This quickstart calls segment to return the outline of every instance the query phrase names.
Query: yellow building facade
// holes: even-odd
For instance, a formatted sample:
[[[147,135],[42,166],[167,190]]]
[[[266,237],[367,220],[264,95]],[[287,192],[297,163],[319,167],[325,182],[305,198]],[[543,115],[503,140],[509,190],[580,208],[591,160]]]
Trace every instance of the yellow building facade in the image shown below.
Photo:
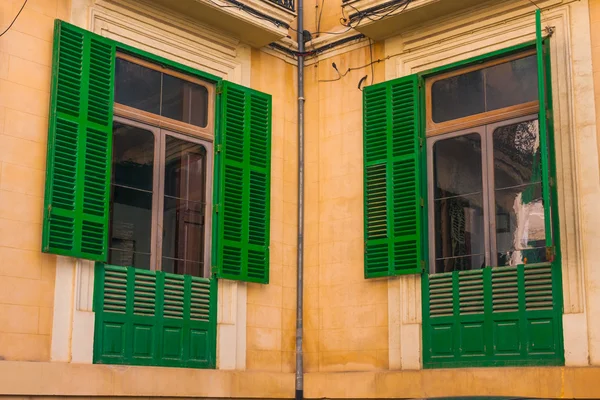
[[[297,5],[266,0],[245,0],[229,4],[228,0],[27,0],[5,0],[0,3],[0,28],[14,23],[0,38],[0,361],[0,395],[8,398],[45,397],[113,398],[120,397],[293,398],[295,393],[296,288],[298,229],[297,45],[295,29]],[[304,307],[304,398],[419,398],[449,396],[522,396],[542,398],[600,398],[597,382],[600,372],[600,276],[595,266],[600,220],[599,102],[600,0],[485,1],[415,0],[386,9],[387,1],[328,1],[304,2],[305,29],[312,34],[306,46],[305,86]],[[174,363],[171,367],[143,361],[128,362],[116,355],[116,341],[108,342],[98,303],[108,279],[104,267],[87,258],[43,253],[49,126],[52,132],[53,61],[56,19],[114,42],[118,52],[136,55],[155,67],[191,76],[195,70],[214,78],[215,94],[222,79],[271,96],[268,284],[239,279],[212,278],[211,319],[208,368]],[[368,87],[417,74],[424,83],[440,74],[475,65],[521,53],[534,54],[536,37],[535,5],[539,6],[548,54],[546,82],[551,89],[550,120],[553,126],[554,232],[560,265],[553,269],[552,309],[557,312],[550,332],[542,329],[538,346],[553,331],[548,356],[518,347],[527,358],[503,359],[490,354],[510,342],[486,342],[484,361],[442,364],[449,358],[490,331],[465,337],[479,320],[469,321],[452,333],[442,333],[438,350],[432,349],[438,330],[432,318],[431,277],[421,261],[431,269],[430,252],[423,250],[413,273],[366,278],[365,238],[365,115]],[[175,138],[195,134],[180,125],[152,125],[148,116],[134,122],[172,130]],[[215,130],[202,137],[217,154],[220,118],[217,114]],[[533,317],[515,328],[546,326],[548,319]],[[425,224],[420,227],[424,243],[437,230]],[[466,342],[445,344],[446,335],[459,335]],[[533,341],[522,341],[517,346],[530,346]],[[459,299],[454,314],[461,315]],[[114,117],[125,119],[121,109]]]

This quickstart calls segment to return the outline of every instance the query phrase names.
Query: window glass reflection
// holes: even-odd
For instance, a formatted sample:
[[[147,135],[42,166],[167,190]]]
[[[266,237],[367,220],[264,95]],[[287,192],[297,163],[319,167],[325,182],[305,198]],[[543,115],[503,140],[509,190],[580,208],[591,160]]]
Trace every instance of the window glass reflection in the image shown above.
[[[137,268],[150,269],[152,218],[152,200],[154,157],[154,136],[151,131],[115,122],[113,129],[113,173],[111,185],[109,248],[108,262],[115,265],[132,266]]]
[[[545,237],[544,204],[542,196],[541,173],[541,160],[538,124],[537,119],[497,128],[493,133],[496,235],[497,261],[499,266],[508,265],[515,266],[521,264],[528,264],[546,261],[545,252]]]
[[[482,175],[482,161],[481,138],[479,134],[475,133],[437,141],[433,147],[434,185],[435,267],[435,272],[450,272],[456,270],[467,270],[485,267],[484,210]]]
[[[163,250],[162,269],[167,272],[203,276],[204,270],[204,258],[206,191],[206,149],[201,145],[189,142],[167,135],[165,153],[165,183],[163,219]]]

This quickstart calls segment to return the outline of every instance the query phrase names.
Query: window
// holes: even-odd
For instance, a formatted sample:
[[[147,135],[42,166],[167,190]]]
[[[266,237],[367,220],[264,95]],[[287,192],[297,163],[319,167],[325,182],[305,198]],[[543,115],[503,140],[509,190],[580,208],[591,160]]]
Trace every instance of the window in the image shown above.
[[[430,252],[430,272],[435,273],[477,269],[487,266],[513,266],[547,261],[545,251],[544,206],[541,191],[541,166],[540,145],[537,116],[535,115],[500,122],[453,133],[435,136],[428,140],[429,179],[430,241],[433,245]]]
[[[195,78],[133,57],[126,54],[118,54],[115,63],[115,92],[114,97],[116,114],[125,117],[143,121],[149,124],[188,134],[192,134],[210,140],[214,137],[214,125],[212,119],[214,112],[214,86]]]
[[[437,273],[478,269],[488,266],[513,266],[547,261],[545,251],[544,206],[541,190],[541,151],[537,115],[522,116],[538,106],[537,65],[535,54],[527,52],[513,56],[431,78],[427,81],[428,117],[427,141],[429,217],[430,273]]]
[[[427,105],[427,136],[455,131],[471,126],[477,121],[485,123],[506,119],[513,115],[533,114],[537,111],[538,103],[537,65],[535,52],[530,51],[447,73],[430,78],[426,81]]]
[[[271,96],[119,43],[58,20],[55,26],[46,180],[42,242],[43,252],[96,261],[94,296],[95,325],[94,334],[94,362],[103,364],[146,365],[201,368],[214,368],[216,364],[217,278],[263,283],[269,282]]]
[[[196,126],[187,128],[192,132],[196,127],[205,128],[208,124],[208,87],[170,75],[168,70],[157,71],[146,65],[137,64],[130,59],[117,58],[115,77],[115,111],[130,118],[116,117],[113,126],[113,164],[111,182],[109,244],[108,262],[112,264],[196,276],[210,276],[209,250],[211,197],[212,145],[210,141],[188,135],[183,135],[161,127],[161,122],[170,119]],[[139,121],[158,122],[155,126]],[[148,113],[158,114],[151,118]]]

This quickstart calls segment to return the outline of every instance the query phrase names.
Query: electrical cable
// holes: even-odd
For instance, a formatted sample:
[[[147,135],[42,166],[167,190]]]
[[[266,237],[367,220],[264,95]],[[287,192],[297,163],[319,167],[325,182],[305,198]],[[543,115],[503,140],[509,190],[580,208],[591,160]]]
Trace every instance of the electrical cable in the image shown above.
[[[1,33],[0,32],[0,37],[7,33],[16,21],[19,16],[23,10],[28,1],[29,0],[25,0],[19,11],[8,27]]]

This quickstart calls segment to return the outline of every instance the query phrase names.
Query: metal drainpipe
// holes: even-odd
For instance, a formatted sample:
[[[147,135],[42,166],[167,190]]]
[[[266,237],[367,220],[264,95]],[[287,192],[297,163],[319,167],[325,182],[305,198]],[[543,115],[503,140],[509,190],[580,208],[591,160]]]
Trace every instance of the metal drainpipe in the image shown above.
[[[298,10],[297,18],[298,44],[298,89],[298,111],[298,211],[297,276],[296,337],[296,363],[295,400],[302,400],[304,396],[303,343],[303,272],[304,250],[304,142],[304,52],[305,50],[303,32],[303,0],[297,0]]]

